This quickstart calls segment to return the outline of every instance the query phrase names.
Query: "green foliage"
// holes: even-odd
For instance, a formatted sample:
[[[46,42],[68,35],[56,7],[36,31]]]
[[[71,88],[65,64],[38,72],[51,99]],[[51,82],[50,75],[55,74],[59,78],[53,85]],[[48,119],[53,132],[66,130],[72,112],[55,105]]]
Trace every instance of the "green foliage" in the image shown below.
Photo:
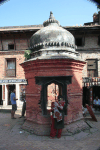
[[[27,60],[31,58],[31,54],[30,56],[31,52],[31,50],[25,50],[24,56],[26,59]]]

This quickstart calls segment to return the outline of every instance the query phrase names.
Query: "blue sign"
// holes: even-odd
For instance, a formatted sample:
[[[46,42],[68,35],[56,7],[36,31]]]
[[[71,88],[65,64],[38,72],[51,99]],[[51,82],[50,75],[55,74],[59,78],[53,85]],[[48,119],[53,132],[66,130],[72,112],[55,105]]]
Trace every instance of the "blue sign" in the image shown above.
[[[28,81],[25,79],[8,79],[10,80],[4,79],[6,80],[0,80],[0,83],[26,83]]]

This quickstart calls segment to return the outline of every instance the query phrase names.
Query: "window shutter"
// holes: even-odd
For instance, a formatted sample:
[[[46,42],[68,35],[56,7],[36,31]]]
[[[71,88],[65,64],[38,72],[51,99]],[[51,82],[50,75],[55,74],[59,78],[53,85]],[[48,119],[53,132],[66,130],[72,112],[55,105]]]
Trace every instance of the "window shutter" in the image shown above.
[[[88,60],[87,65],[87,69],[89,70],[93,69],[93,70],[97,69],[97,61],[95,60]]]

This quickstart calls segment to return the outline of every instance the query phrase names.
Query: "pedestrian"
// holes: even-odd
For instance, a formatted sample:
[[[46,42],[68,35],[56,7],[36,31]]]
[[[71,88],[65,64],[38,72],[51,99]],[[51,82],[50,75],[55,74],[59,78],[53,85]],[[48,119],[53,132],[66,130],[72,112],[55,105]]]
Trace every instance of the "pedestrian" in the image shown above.
[[[23,103],[22,112],[22,116],[21,114],[20,118],[23,118],[25,114],[26,108],[26,100],[24,100]]]
[[[16,98],[15,94],[16,90],[14,88],[13,92],[12,92],[10,97],[11,99],[12,108],[11,113],[11,119],[17,119],[13,116],[15,115],[15,111],[17,110],[16,100],[19,100],[17,99]]]
[[[95,110],[95,111],[99,108],[100,111],[100,100],[97,95],[93,102]]]
[[[25,90],[24,88],[21,96],[21,101],[23,101],[22,111],[22,115],[18,118],[23,118],[25,114],[26,109],[26,105],[25,94]]]
[[[60,138],[61,136],[62,130],[64,127],[64,114],[66,106],[66,104],[64,100],[63,102],[63,97],[62,96],[58,96],[58,101],[52,102],[51,107],[51,111],[50,115],[51,113],[51,118],[52,122],[51,127],[50,138],[54,138],[57,132],[58,129],[58,133],[57,138]]]

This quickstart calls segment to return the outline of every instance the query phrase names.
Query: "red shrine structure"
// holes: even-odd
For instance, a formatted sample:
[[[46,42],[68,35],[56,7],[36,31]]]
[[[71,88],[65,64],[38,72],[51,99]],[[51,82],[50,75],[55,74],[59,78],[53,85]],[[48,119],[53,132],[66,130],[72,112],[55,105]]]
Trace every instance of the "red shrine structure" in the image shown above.
[[[29,48],[31,51],[30,55],[30,59],[29,59],[20,64],[24,68],[25,74],[25,78],[27,79],[28,83],[26,87],[26,120],[23,126],[24,129],[27,129],[38,135],[49,135],[50,133],[50,116],[49,111],[50,107],[50,103],[56,99],[58,95],[62,95],[67,103],[67,107],[65,113],[65,117],[64,124],[65,122],[65,127],[62,134],[67,136],[67,128],[66,130],[67,125],[77,121],[83,118],[82,111],[82,71],[85,64],[85,62],[81,60],[80,55],[75,49],[76,49],[74,36],[68,31],[62,28],[59,23],[54,17],[52,12],[50,12],[50,18],[43,23],[44,27],[38,31],[34,34],[33,35],[30,40],[30,48]],[[51,95],[52,98],[50,98],[50,93]]]

